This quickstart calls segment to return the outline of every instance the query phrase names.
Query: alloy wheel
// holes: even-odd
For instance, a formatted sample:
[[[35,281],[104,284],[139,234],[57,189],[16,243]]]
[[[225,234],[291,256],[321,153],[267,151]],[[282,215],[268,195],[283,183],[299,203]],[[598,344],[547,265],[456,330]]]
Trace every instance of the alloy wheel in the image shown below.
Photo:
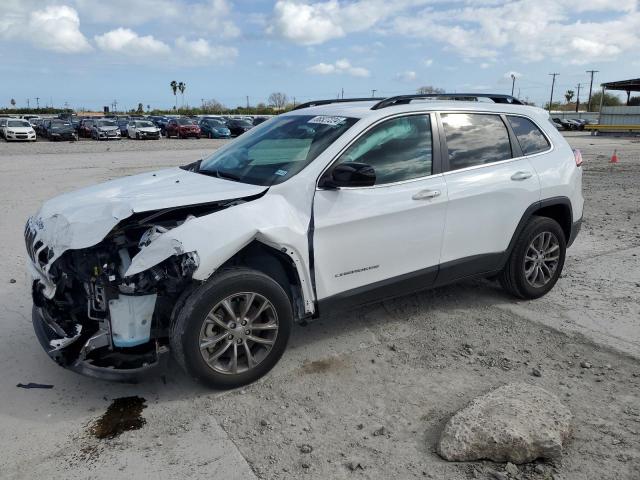
[[[536,288],[544,287],[555,275],[558,265],[560,257],[560,246],[559,241],[555,234],[548,231],[544,231],[535,236],[527,248],[524,259],[524,272],[527,283]]]
[[[209,367],[217,372],[225,374],[238,374],[250,370],[262,362],[268,355],[276,341],[279,327],[277,313],[272,303],[263,296],[254,292],[243,292],[230,295],[218,303],[210,310],[203,323],[199,337],[199,346],[202,357]]]

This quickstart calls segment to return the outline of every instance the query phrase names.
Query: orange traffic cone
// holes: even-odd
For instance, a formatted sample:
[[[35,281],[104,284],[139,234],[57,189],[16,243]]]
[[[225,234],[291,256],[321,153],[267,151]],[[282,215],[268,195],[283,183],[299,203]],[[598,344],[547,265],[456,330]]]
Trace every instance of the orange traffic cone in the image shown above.
[[[611,163],[618,163],[617,150],[614,149],[614,151],[611,157],[610,162]]]

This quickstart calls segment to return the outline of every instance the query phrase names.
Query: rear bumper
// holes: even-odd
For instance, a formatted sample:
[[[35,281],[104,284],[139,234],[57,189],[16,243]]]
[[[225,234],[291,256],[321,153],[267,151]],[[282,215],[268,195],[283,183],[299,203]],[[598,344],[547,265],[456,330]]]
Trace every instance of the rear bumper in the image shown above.
[[[583,219],[581,217],[580,219],[573,223],[571,228],[571,232],[569,238],[567,242],[567,247],[569,247],[572,245],[581,229]]]
[[[81,333],[77,339],[68,343],[63,348],[55,348],[51,346],[51,342],[60,338],[49,325],[45,319],[41,309],[35,305],[32,308],[32,321],[35,333],[42,347],[52,360],[64,368],[89,377],[111,381],[128,382],[136,382],[156,371],[165,363],[168,351],[167,349],[156,348],[156,361],[148,363],[138,368],[121,369],[110,367],[103,367],[92,364],[91,360],[83,358],[85,354],[92,351],[92,342],[96,335],[89,338]]]

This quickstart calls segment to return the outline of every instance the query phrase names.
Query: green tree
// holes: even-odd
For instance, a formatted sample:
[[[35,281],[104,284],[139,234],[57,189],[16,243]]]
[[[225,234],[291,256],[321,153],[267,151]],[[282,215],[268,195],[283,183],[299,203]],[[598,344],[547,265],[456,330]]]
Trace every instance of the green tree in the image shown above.
[[[15,108],[16,104],[16,102],[14,98],[13,97],[10,101],[11,106],[14,108]]]
[[[177,95],[178,83],[174,80],[173,79],[170,83],[170,87],[172,90],[174,97],[175,101],[175,105],[174,110],[177,109]]]
[[[567,103],[570,103],[575,94],[576,93],[572,90],[567,90],[565,94],[564,95]]]
[[[622,102],[618,96],[605,92],[603,102],[603,106],[618,106],[622,105]],[[602,92],[597,92],[592,95],[591,102],[591,106],[590,111],[599,111],[602,97]]]
[[[441,88],[430,86],[422,86],[417,89],[417,94],[421,95],[432,94],[444,94],[445,90]]]
[[[629,100],[629,106],[640,106],[640,96],[631,96]]]
[[[139,103],[137,108],[136,113],[142,114],[143,112],[144,114],[144,108],[142,103]]]

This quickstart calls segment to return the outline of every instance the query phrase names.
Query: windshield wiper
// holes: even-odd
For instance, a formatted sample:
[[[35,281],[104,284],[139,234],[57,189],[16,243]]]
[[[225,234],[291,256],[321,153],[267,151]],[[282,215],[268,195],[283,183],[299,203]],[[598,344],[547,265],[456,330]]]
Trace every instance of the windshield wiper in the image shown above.
[[[222,172],[216,169],[215,174],[218,178],[228,179],[237,182],[241,181],[241,177],[227,172]]]

